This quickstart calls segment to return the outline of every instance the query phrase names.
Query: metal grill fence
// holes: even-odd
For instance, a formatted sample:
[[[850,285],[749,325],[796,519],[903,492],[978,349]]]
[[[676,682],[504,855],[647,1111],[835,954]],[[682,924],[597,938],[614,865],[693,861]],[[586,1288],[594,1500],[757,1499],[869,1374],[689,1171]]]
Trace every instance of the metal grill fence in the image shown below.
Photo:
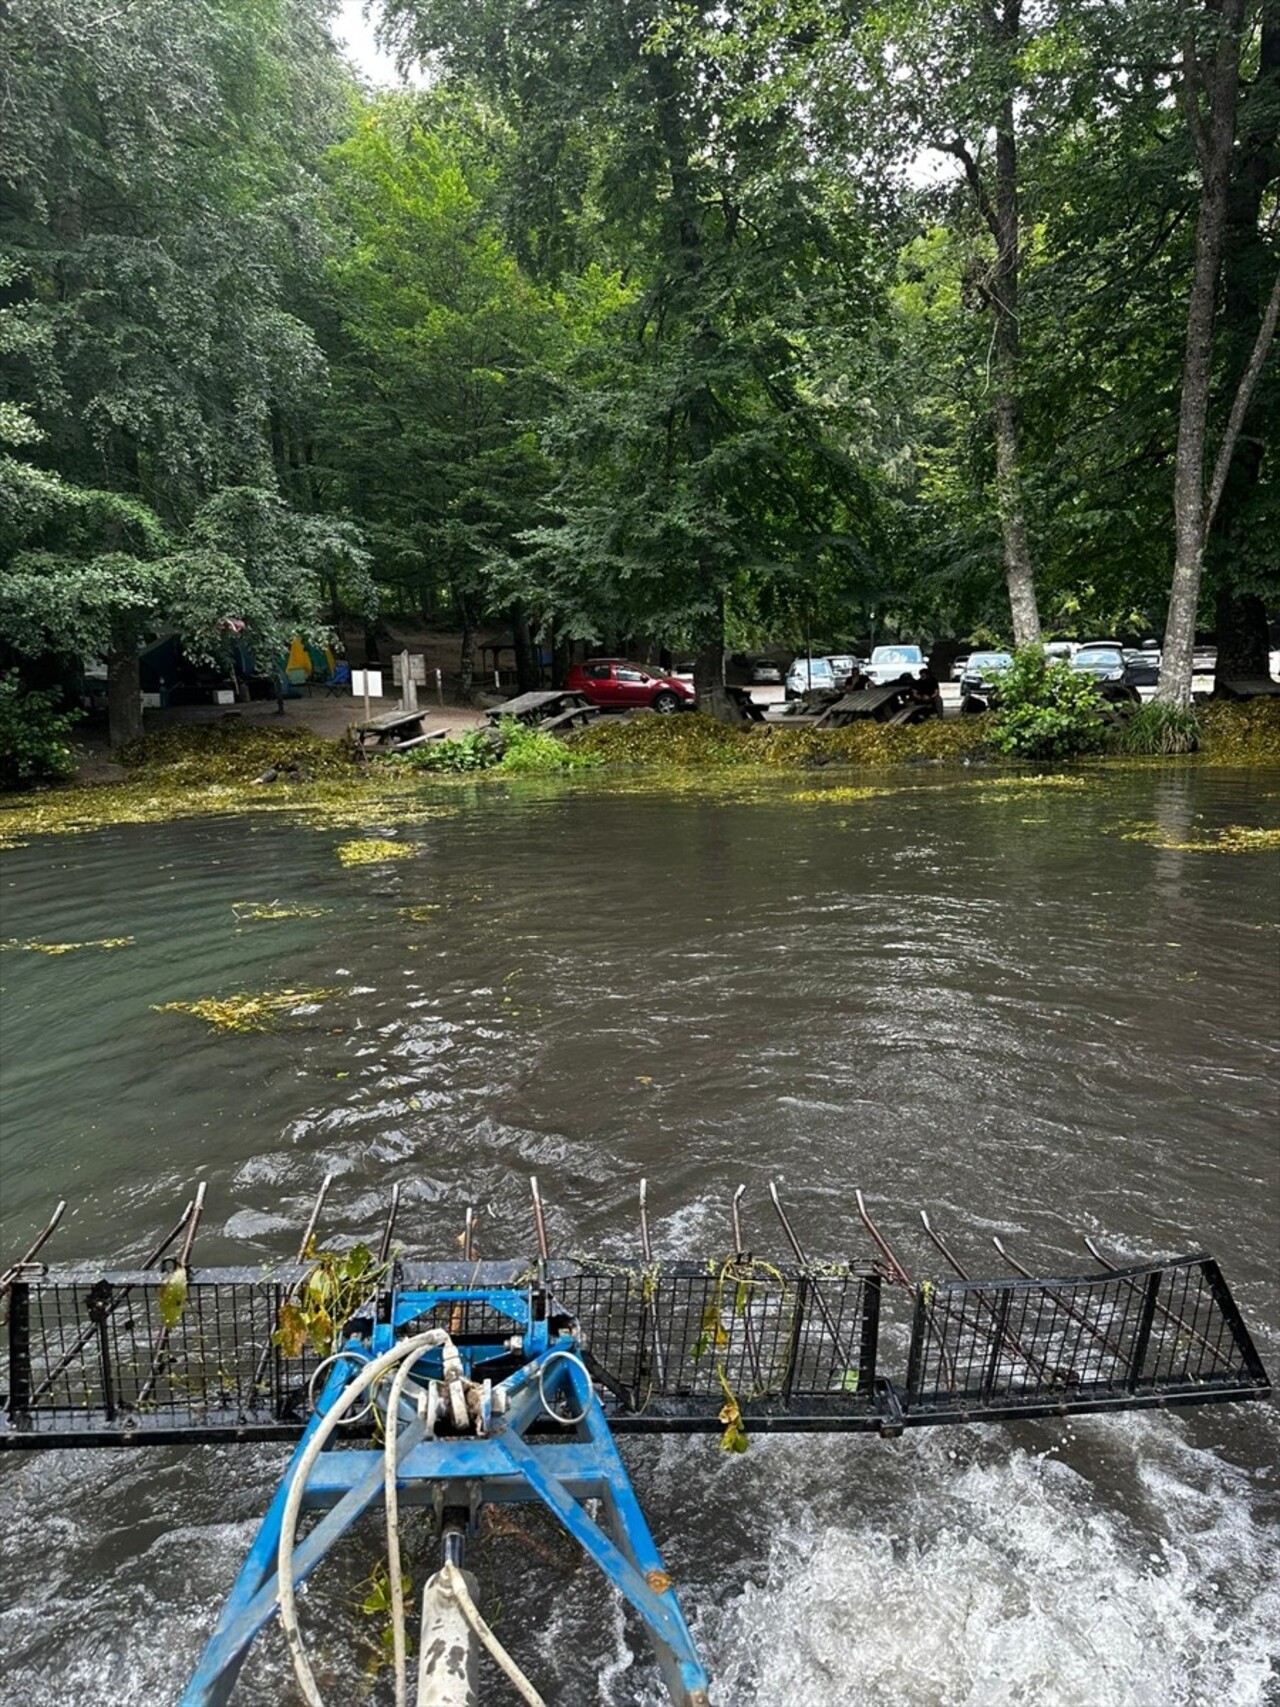
[[[1025,1279],[946,1283],[921,1288],[917,1301],[905,1400],[908,1413],[1039,1410],[1081,1399],[1132,1403],[1198,1397],[1265,1384],[1266,1376],[1216,1263],[1206,1258],[1190,1258],[1161,1265],[1053,1281]]]

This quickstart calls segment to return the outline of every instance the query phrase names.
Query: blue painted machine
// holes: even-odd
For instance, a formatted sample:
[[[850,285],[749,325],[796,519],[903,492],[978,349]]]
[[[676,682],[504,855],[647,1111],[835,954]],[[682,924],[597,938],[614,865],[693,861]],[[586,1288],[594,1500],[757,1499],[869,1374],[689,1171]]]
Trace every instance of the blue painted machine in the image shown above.
[[[1216,1263],[1203,1255],[1121,1270],[1090,1245],[1099,1269],[1090,1275],[1037,1280],[998,1247],[1014,1276],[973,1281],[925,1216],[924,1229],[956,1278],[916,1284],[857,1196],[876,1259],[863,1264],[811,1262],[770,1187],[791,1258],[767,1263],[746,1252],[734,1196],[732,1253],[715,1263],[653,1262],[641,1190],[641,1261],[624,1265],[552,1260],[535,1181],[536,1257],[525,1264],[477,1260],[469,1210],[461,1261],[430,1264],[391,1254],[395,1202],[376,1258],[317,1260],[313,1239],[327,1180],[292,1266],[196,1270],[190,1261],[204,1187],[147,1264],[138,1270],[50,1269],[37,1259],[62,1210],[0,1283],[8,1299],[7,1371],[0,1448],[292,1439],[295,1452],[183,1698],[183,1707],[222,1707],[257,1634],[278,1617],[304,1700],[322,1707],[298,1618],[296,1590],[355,1522],[380,1507],[385,1525],[397,1703],[411,1698],[400,1541],[401,1510],[426,1511],[440,1539],[440,1568],[423,1586],[415,1698],[419,1707],[475,1707],[479,1649],[486,1649],[523,1702],[543,1699],[481,1617],[464,1550],[484,1506],[527,1501],[547,1508],[643,1619],[673,1704],[708,1707],[711,1687],[614,1439],[625,1432],[717,1432],[732,1450],[757,1431],[862,1431],[893,1435],[918,1426],[1265,1397],[1268,1379]],[[897,1283],[913,1294],[906,1380],[895,1384],[878,1369],[882,1288]],[[331,1352],[315,1348],[315,1320],[332,1312]],[[317,1519],[299,1539],[303,1513]]]

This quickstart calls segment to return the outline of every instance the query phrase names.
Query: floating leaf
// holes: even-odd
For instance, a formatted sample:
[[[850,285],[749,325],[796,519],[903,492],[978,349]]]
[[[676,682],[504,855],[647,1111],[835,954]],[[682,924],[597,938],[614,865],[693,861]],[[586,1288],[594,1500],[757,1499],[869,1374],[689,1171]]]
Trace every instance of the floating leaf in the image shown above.
[[[131,945],[136,941],[133,936],[54,943],[32,940],[22,942],[12,938],[0,945],[2,949],[29,952],[37,952],[52,956],[58,956],[85,949],[111,950]]]
[[[178,1266],[169,1273],[159,1289],[158,1306],[163,1326],[170,1332],[176,1327],[181,1317],[186,1300],[188,1287],[186,1267]]]
[[[276,1020],[300,1008],[317,1005],[339,993],[336,989],[287,989],[280,991],[255,994],[241,993],[222,998],[205,998],[190,1002],[178,1001],[152,1005],[152,1011],[186,1013],[202,1019],[215,1029],[245,1032],[268,1030]]]
[[[414,846],[388,840],[372,839],[363,839],[339,844],[336,849],[338,859],[346,867],[378,863],[392,860],[412,858],[416,851]]]
[[[233,903],[232,909],[238,922],[276,920],[291,918],[308,918],[324,916],[333,910],[325,906],[300,904],[286,905],[274,901],[269,903],[243,902]]]

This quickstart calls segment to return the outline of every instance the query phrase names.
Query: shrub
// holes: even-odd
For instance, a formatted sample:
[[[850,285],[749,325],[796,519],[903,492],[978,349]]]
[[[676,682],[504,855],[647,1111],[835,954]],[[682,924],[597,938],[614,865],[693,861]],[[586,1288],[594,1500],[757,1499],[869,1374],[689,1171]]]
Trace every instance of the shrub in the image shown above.
[[[0,673],[0,789],[15,790],[36,782],[60,779],[72,774],[75,759],[67,739],[80,714],[56,710],[59,695],[56,690],[25,690],[16,669]]]
[[[466,773],[488,769],[497,764],[500,755],[487,729],[474,729],[457,736],[430,743],[396,759],[396,763],[419,769],[452,773]]]
[[[503,719],[498,728],[504,747],[498,769],[507,774],[553,773],[588,768],[601,762],[597,756],[587,751],[575,749],[548,732],[532,729],[512,719]]]
[[[1194,708],[1152,701],[1139,707],[1117,731],[1114,740],[1117,750],[1128,755],[1179,755],[1197,751],[1201,738],[1200,717]]]
[[[991,745],[1006,756],[1027,759],[1056,759],[1099,750],[1105,743],[1105,725],[1101,718],[1102,699],[1094,681],[1074,671],[1066,661],[1048,660],[1038,645],[1018,650],[1011,667],[1000,677],[999,703],[991,722],[989,737]]]

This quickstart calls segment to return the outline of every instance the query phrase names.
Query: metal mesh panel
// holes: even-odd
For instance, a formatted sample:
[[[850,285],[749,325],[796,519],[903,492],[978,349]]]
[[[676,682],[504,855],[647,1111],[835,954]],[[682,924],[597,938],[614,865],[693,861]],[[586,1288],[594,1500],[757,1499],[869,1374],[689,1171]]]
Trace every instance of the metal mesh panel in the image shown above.
[[[1045,1409],[1096,1398],[1130,1402],[1182,1396],[1212,1397],[1224,1389],[1250,1388],[1265,1382],[1265,1374],[1215,1263],[1198,1257],[1159,1266],[1051,1281],[1030,1280],[963,1282],[922,1287],[918,1296],[905,1401],[909,1412]]]
[[[298,1358],[286,1359],[271,1341],[292,1276],[262,1280],[253,1270],[207,1271],[189,1282],[178,1320],[166,1328],[160,1305],[165,1275],[159,1272],[65,1273],[15,1287],[11,1307],[7,1376],[8,1404],[17,1426],[29,1432],[123,1429],[149,1434],[193,1430],[203,1434],[275,1432],[303,1415],[307,1382],[317,1359],[308,1347]]]
[[[710,1268],[688,1263],[657,1268],[585,1269],[552,1277],[552,1303],[580,1322],[588,1354],[612,1382],[615,1394],[631,1409],[661,1398],[701,1403],[699,1408],[717,1410],[724,1403],[726,1385],[742,1406],[771,1399],[789,1405],[815,1396],[870,1399],[874,1384],[880,1277],[867,1268],[841,1267],[784,1270],[757,1263]]]

